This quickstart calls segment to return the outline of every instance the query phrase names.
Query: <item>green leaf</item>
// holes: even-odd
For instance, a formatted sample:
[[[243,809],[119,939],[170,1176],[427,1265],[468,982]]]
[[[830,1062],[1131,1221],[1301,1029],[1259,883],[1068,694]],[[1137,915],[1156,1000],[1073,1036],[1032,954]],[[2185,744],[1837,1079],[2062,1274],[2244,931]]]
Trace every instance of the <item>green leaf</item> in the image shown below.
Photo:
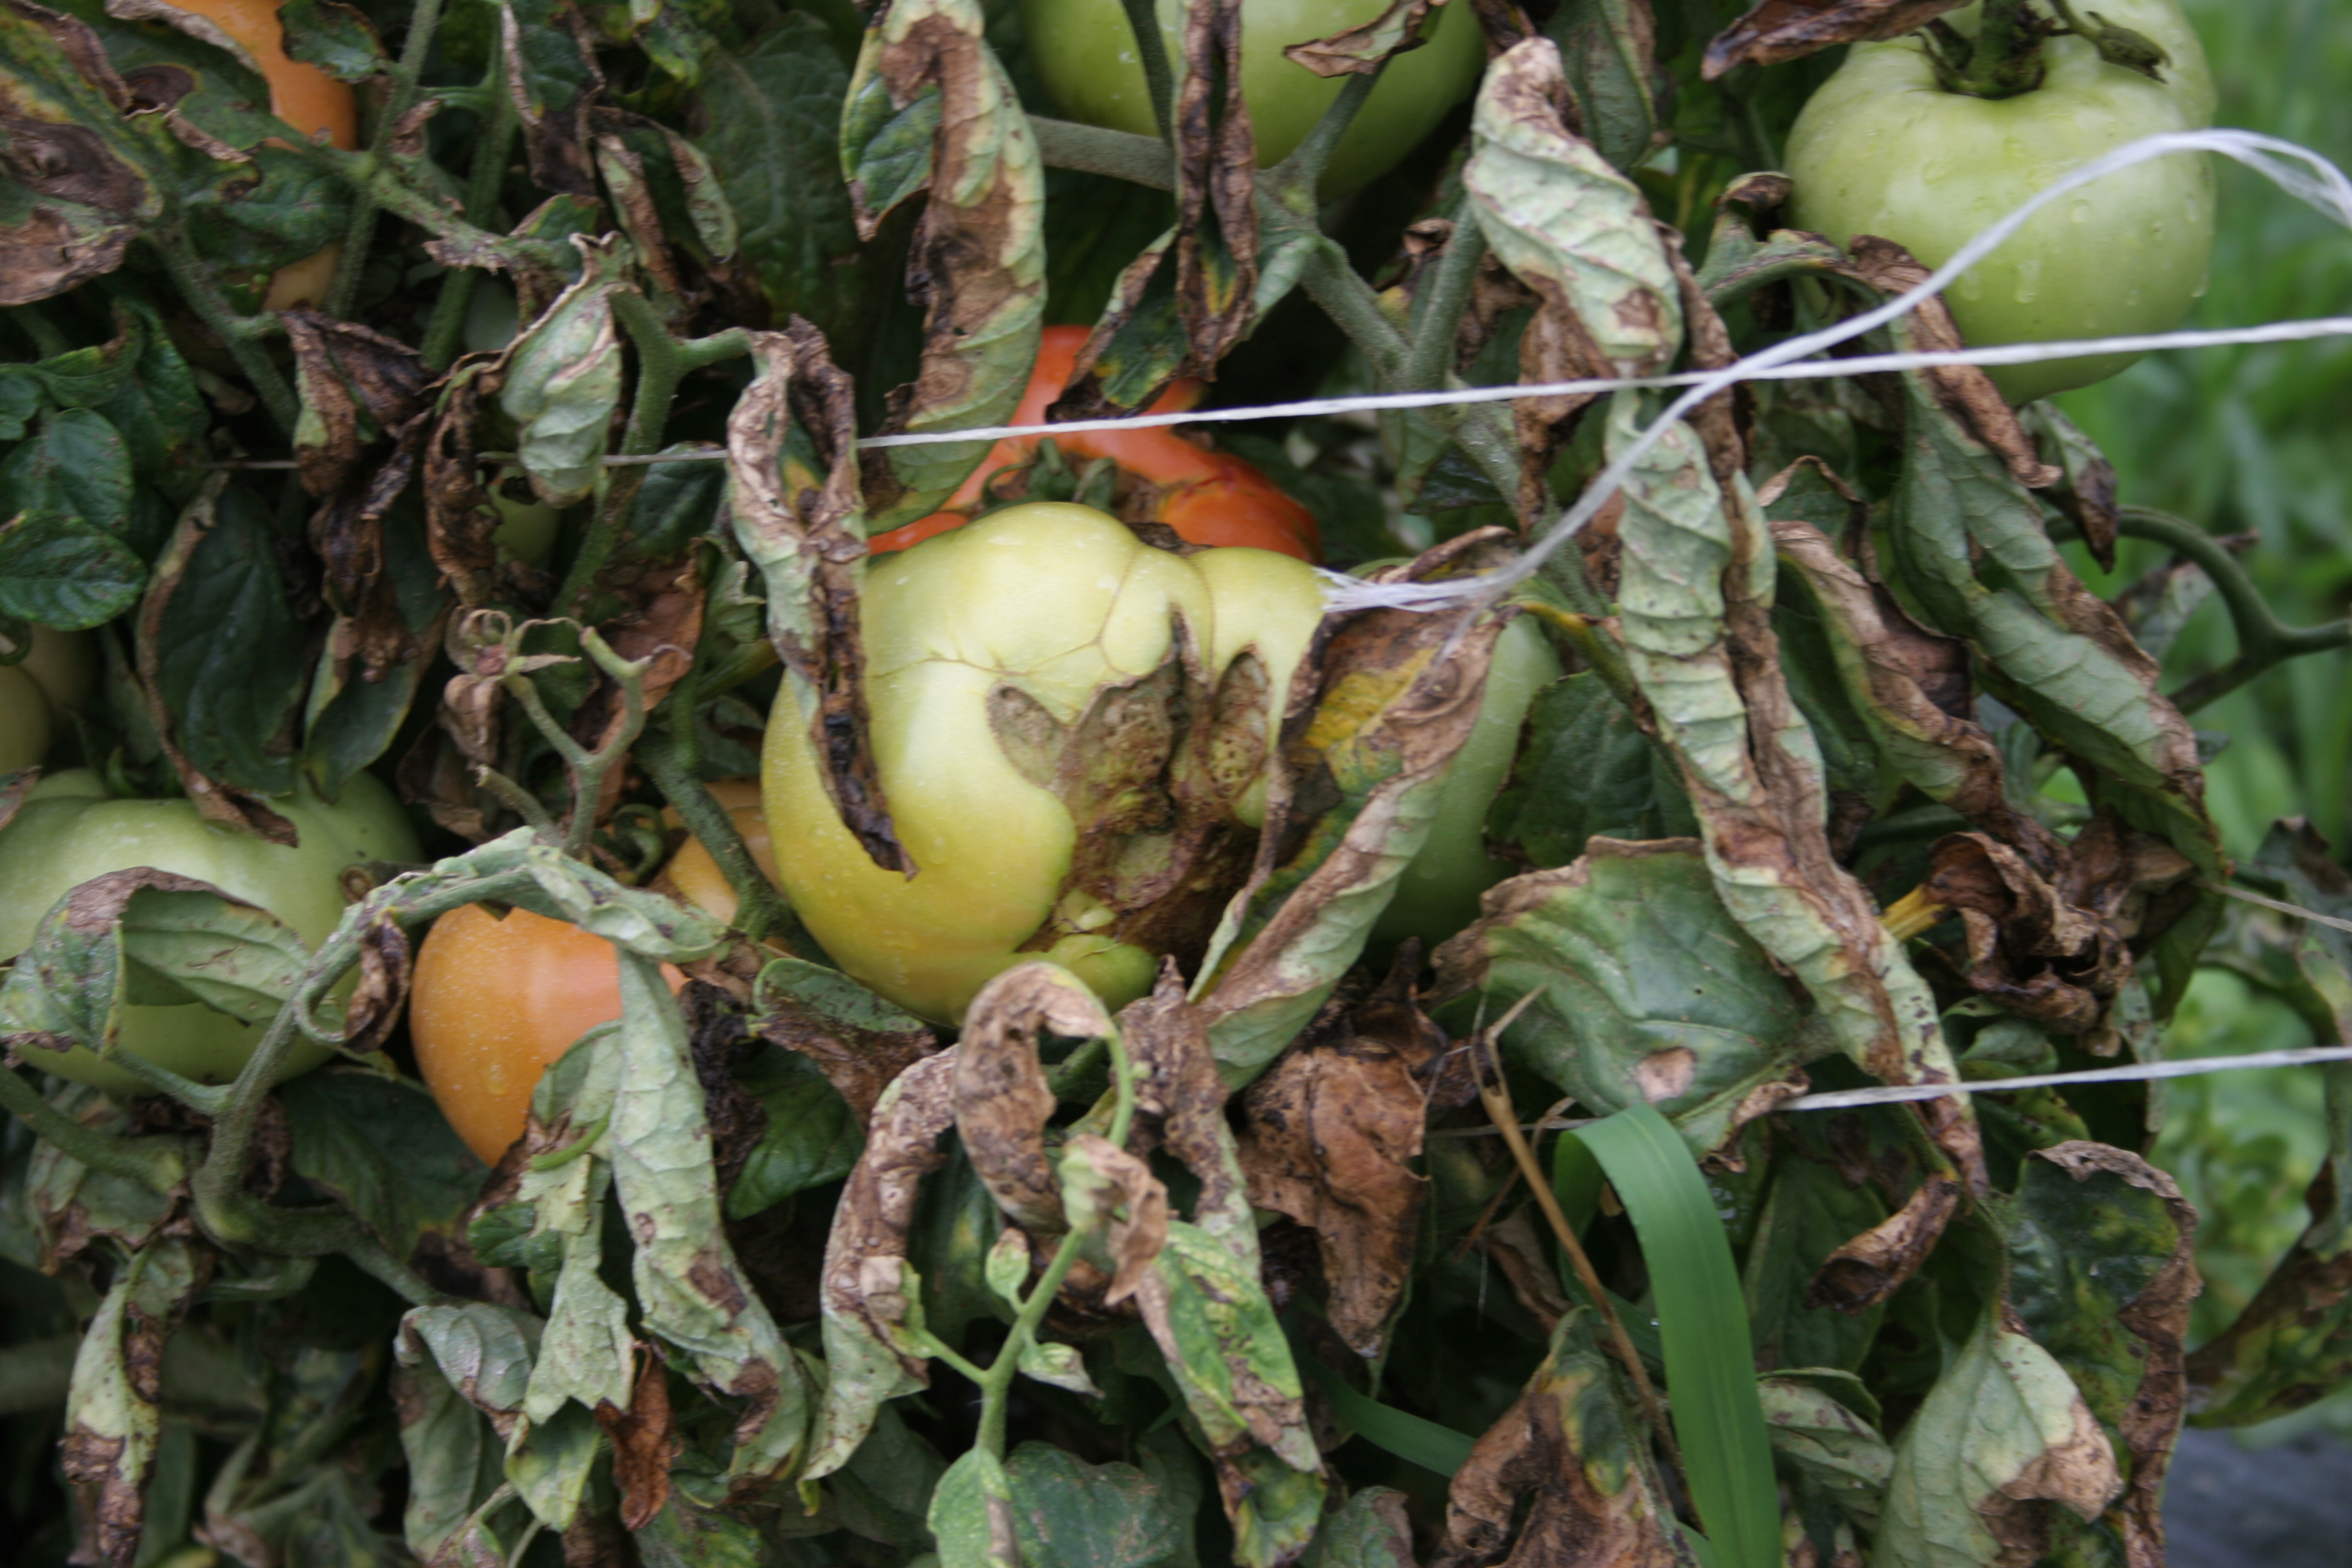
[[[0,364],[0,441],[15,441],[22,438],[42,406],[43,384],[32,366],[21,363]]]
[[[404,1331],[395,1342],[397,1368],[394,1373],[401,1446],[407,1462],[407,1488],[402,1534],[407,1547],[429,1559],[464,1531],[452,1551],[503,1559],[503,1546],[480,1524],[468,1522],[475,1510],[502,1480],[502,1455],[485,1417],[458,1391],[424,1342]]]
[[[1789,1079],[1801,1058],[1804,1015],[1768,953],[1725,910],[1705,857],[1691,839],[1631,844],[1599,838],[1574,866],[1516,878],[1487,896],[1494,912],[1445,948],[1440,994],[1452,996],[1440,1016],[1463,1030],[1508,1012],[1531,992],[1538,997],[1503,1037],[1509,1055],[1599,1113],[1654,1103],[1702,1154],[1720,1145],[1754,1110],[1748,1101],[1761,1087]]]
[[[38,436],[15,447],[0,464],[0,519],[12,519],[27,512],[54,514],[120,538],[128,523],[133,483],[130,454],[120,433],[105,416],[87,407],[66,407],[44,419]]]
[[[1779,1568],[1780,1558],[1778,1496],[1738,1278],[1715,1200],[1684,1141],[1655,1110],[1643,1102],[1576,1131],[1605,1169],[1640,1237],[1663,1344],[1675,1427],[1698,1520],[1725,1568]]]
[[[165,596],[159,614],[152,598],[142,618],[142,660],[152,659],[157,695],[172,718],[173,737],[189,762],[206,776],[267,794],[288,794],[297,781],[282,739],[300,701],[306,668],[289,650],[304,645],[306,628],[291,603],[289,584],[280,562],[279,539],[260,502],[244,488],[231,487],[209,509],[202,500],[183,518],[178,536],[157,563],[156,595]]]
[[[1659,73],[1651,37],[1655,25],[1638,0],[1565,0],[1545,25],[1544,32],[1559,45],[1565,76],[1580,111],[1583,132],[1608,163],[1629,172],[1653,151],[1663,123],[1652,87]]]
[[[872,269],[849,264],[857,253],[857,237],[839,165],[837,137],[848,74],[817,19],[797,9],[785,15],[747,50],[723,50],[706,62],[701,98],[709,127],[694,144],[716,175],[717,189],[730,212],[737,243],[778,321],[798,313],[832,331],[863,330],[851,317],[866,296]]]
[[[1189,1516],[1174,1510],[1162,1489],[1140,1470],[1128,1464],[1088,1465],[1063,1449],[1036,1441],[1017,1447],[1005,1464],[1022,1568],[1159,1568],[1179,1559],[1192,1523]]]
[[[0,524],[0,614],[65,630],[78,630],[104,624],[136,604],[146,584],[147,569],[142,562],[110,534],[72,515],[47,511],[21,513]]]
[[[338,0],[284,0],[278,12],[287,54],[295,60],[318,67],[341,81],[357,84],[390,68],[390,62],[364,13]]]
[[[620,402],[623,358],[610,303],[611,291],[625,285],[623,246],[616,236],[610,242],[580,241],[584,272],[517,339],[508,353],[499,407],[518,425],[517,453],[541,500],[559,509],[583,500],[599,486],[610,421]]]
[[[358,1215],[397,1257],[409,1258],[427,1236],[453,1241],[467,1210],[478,1198],[485,1172],[440,1113],[431,1096],[413,1083],[367,1071],[330,1069],[307,1074],[282,1085],[278,1092],[288,1111],[292,1169]]]
[[[61,1467],[67,1479],[90,1489],[95,1542],[112,1560],[128,1563],[138,1546],[148,1484],[162,1433],[155,1366],[161,1360],[164,1335],[197,1287],[200,1276],[197,1246],[191,1238],[159,1238],[133,1254],[117,1273],[79,1344],[66,1401]]]
[[[1866,1527],[1876,1522],[1894,1461],[1892,1449],[1872,1423],[1824,1385],[1829,1380],[1810,1369],[1764,1377],[1759,1384],[1759,1400],[1775,1455],[1826,1489],[1842,1510]],[[1850,1397],[1868,1398],[1856,1378]]]
[[[1598,674],[1584,670],[1539,691],[1528,713],[1528,740],[1489,816],[1489,836],[1519,846],[1538,867],[1563,867],[1584,853],[1588,838],[1597,836],[1633,841],[1696,836],[1698,829],[1671,759],[1643,732]]]
[[[755,1528],[721,1511],[698,1506],[680,1491],[673,1489],[667,1505],[646,1528],[630,1537],[646,1568],[767,1568],[773,1560],[765,1542]]]
[[[738,1081],[767,1111],[767,1129],[747,1156],[726,1202],[730,1219],[754,1215],[803,1191],[843,1179],[864,1147],[863,1130],[845,1101],[813,1061],[799,1053],[771,1047],[737,1072]]]
[[[1326,1517],[1299,1568],[1417,1568],[1404,1492],[1383,1487],[1370,1487],[1355,1491],[1339,1510]]]
[[[2029,1337],[2002,1328],[1997,1300],[1927,1396],[1898,1439],[1873,1568],[1990,1568],[1996,1563],[2040,1558],[2037,1512],[2021,1506],[2040,1499],[2068,1507],[2085,1521],[2097,1518],[2121,1487],[2109,1443],[2060,1363]]]
[[[194,192],[183,204],[189,239],[200,256],[222,271],[222,280],[247,310],[259,310],[272,272],[337,241],[349,229],[351,188],[343,180],[293,151],[265,145],[252,150],[249,179]]]
[[[974,1445],[950,1466],[934,1490],[927,1521],[937,1542],[939,1568],[1023,1568],[1013,1524],[1012,1483],[1000,1461],[983,1447]]]
[[[213,416],[197,386],[194,374],[149,304],[132,298],[117,308],[130,313],[139,342],[134,371],[94,406],[118,432],[128,449],[132,473],[179,504],[193,497],[204,479],[200,463]],[[144,555],[161,543],[161,536],[142,540],[135,525],[121,534],[135,551]]]
[[[576,14],[555,0],[499,0],[508,49],[508,82],[521,124],[531,180],[549,190],[593,199],[596,190],[591,148],[590,117],[603,80],[586,37],[579,30]]]
[[[1776,1149],[1757,1229],[1748,1246],[1743,1287],[1757,1358],[1764,1365],[1852,1369],[1859,1366],[1876,1335],[1885,1309],[1877,1303],[1857,1315],[1806,1303],[1806,1289],[1822,1265],[1840,1247],[1887,1219],[1887,1208],[1871,1184],[1849,1184],[1814,1133],[1793,1131]]]

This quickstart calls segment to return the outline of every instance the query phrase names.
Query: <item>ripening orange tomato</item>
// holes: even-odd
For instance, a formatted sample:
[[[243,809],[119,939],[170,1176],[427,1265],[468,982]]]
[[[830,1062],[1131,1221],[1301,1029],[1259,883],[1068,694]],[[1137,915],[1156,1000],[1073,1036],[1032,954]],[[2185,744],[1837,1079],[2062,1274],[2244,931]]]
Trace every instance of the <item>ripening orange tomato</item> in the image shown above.
[[[611,943],[572,924],[516,909],[500,917],[470,904],[436,920],[416,956],[410,1005],[410,1029],[420,1071],[447,1120],[478,1158],[494,1165],[522,1132],[533,1094],[543,1071],[591,1029],[621,1016],[618,962]],[[719,919],[732,920],[737,900],[714,862],[691,837],[667,868],[670,880],[689,900]],[[731,812],[761,868],[774,878],[756,780],[714,782],[710,790]],[[665,965],[673,990],[684,985],[685,975]]]
[[[288,57],[278,16],[278,0],[170,0],[179,9],[212,21],[255,60],[269,87],[271,111],[296,130],[312,137],[323,132],[333,146],[349,151],[359,146],[357,101],[351,87],[318,68]],[[341,246],[331,245],[276,272],[263,301],[265,310],[278,310],[324,302],[340,260]]]
[[[1053,438],[1063,452],[1076,458],[1105,458],[1160,489],[1154,516],[1188,542],[1203,545],[1239,545],[1270,550],[1312,563],[1321,559],[1315,517],[1244,458],[1203,448],[1164,426],[1139,429],[1080,432]],[[870,553],[880,554],[905,549],[966,523],[984,497],[987,481],[998,471],[1028,463],[1041,437],[1002,439],[940,510],[869,540]],[[1072,325],[1045,328],[1032,380],[1008,424],[1038,424],[1066,385],[1089,329]],[[1186,377],[1172,384],[1146,411],[1158,414],[1186,411],[1199,403],[1202,384]]]

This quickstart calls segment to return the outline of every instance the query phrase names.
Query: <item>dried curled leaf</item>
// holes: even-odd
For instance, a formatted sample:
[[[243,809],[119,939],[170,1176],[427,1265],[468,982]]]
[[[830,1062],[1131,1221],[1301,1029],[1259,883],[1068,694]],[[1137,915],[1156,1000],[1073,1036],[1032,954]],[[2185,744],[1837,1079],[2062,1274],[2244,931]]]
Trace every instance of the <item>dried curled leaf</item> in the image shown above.
[[[1115,1028],[1101,1005],[1081,982],[1055,965],[1041,962],[1021,964],[997,976],[977,994],[965,1018],[956,1057],[955,1091],[958,1135],[979,1178],[1008,1217],[1039,1237],[1055,1236],[1066,1228],[1061,1200],[1044,1143],[1045,1129],[1056,1103],[1039,1060],[1039,1044],[1047,1033],[1079,1040],[1105,1037]]]
[[[1968,4],[1969,0],[1762,0],[1709,43],[1704,58],[1703,77],[1709,81],[1741,65],[1770,66],[1838,45],[1895,37],[1914,31],[1937,16]]]

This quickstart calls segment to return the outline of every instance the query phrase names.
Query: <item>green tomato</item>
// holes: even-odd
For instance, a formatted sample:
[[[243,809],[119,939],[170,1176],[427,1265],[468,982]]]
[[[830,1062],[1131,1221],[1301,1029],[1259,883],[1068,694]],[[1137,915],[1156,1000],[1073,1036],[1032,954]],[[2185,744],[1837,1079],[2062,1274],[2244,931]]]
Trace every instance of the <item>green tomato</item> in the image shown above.
[[[489,495],[502,520],[492,534],[494,543],[504,554],[535,567],[544,567],[553,552],[561,520],[559,510],[539,500],[530,491],[520,468],[501,468],[489,488]]]
[[[361,860],[415,861],[422,858],[413,827],[388,787],[369,774],[354,776],[337,803],[324,804],[307,786],[271,805],[298,828],[299,847],[279,846],[209,825],[190,801],[111,799],[96,773],[71,769],[42,780],[0,836],[0,957],[13,957],[28,946],[42,918],[75,886],[111,871],[144,866],[199,879],[277,914],[308,944],[323,941],[343,914],[341,874]],[[258,1042],[261,1030],[200,1005],[122,1006],[117,1046],[201,1083],[224,1083],[233,1078]],[[133,1075],[79,1046],[62,1055],[37,1050],[26,1054],[43,1069],[122,1097],[144,1088]],[[284,1078],[314,1068],[332,1053],[304,1041],[289,1055]]]
[[[1790,135],[1785,165],[1793,181],[1793,223],[1845,245],[1863,233],[1895,240],[1932,268],[1950,259],[1969,239],[2069,171],[2147,134],[2201,129],[2210,123],[2215,94],[2199,39],[2174,0],[2098,0],[2097,15],[2157,42],[2170,55],[2162,83],[2101,59],[2089,41],[2069,35],[2045,40],[2043,85],[2011,98],[1989,100],[1942,89],[1921,37],[1853,46],[1843,67],[1808,101]],[[2163,331],[2176,326],[2206,288],[2215,223],[2212,174],[2204,156],[2183,153],[2114,173],[2043,208],[2016,235],[1959,279],[1945,294],[1968,343],[1990,345]],[[2116,374],[2137,356],[2116,353],[1988,370],[2006,397],[2018,404]],[[1945,18],[1972,34],[1978,19],[1973,6]]]
[[[952,1023],[989,978],[1020,962],[1044,957],[1072,970],[1114,1009],[1150,989],[1159,954],[1109,934],[1119,915],[1083,891],[1066,888],[1082,836],[1132,831],[1107,822],[1076,823],[1061,795],[1034,781],[999,737],[1005,722],[1037,733],[1075,722],[1104,690],[1133,684],[1188,650],[1213,688],[1246,650],[1262,663],[1274,713],[1321,619],[1322,596],[1311,567],[1283,554],[1231,546],[1186,557],[1149,547],[1112,519],[1086,506],[1036,502],[1007,509],[869,563],[859,606],[870,742],[894,826],[917,870],[911,878],[877,868],[837,816],[790,683],[780,693],[767,730],[761,791],[781,883],[793,908],[844,971],[913,1013]],[[1263,789],[1253,777],[1223,780],[1225,811],[1244,826],[1263,817]],[[1158,718],[1138,703],[1128,710],[1137,734],[1153,730]],[[1132,804],[1121,791],[1105,802],[1110,813]]]
[[[57,736],[69,726],[69,716],[86,702],[95,684],[95,663],[88,636],[35,626],[31,649],[16,664],[0,665],[0,774],[39,765]]]
[[[1374,941],[1390,944],[1415,936],[1432,946],[1457,933],[1480,917],[1482,894],[1519,868],[1486,854],[1486,815],[1507,778],[1519,744],[1527,711],[1538,693],[1564,674],[1559,659],[1534,618],[1523,614],[1507,626],[1496,642],[1478,716],[1446,779],[1427,839],[1399,878],[1391,900],[1375,929]]]
[[[1428,133],[1477,81],[1485,62],[1483,36],[1469,0],[1448,0],[1421,47],[1393,58],[1332,156],[1321,182],[1325,196],[1345,195],[1387,171]],[[1122,0],[1021,0],[1023,36],[1029,57],[1062,113],[1080,122],[1146,135],[1159,132]],[[1284,47],[1328,37],[1380,16],[1388,0],[1247,0],[1242,16],[1243,87],[1262,166],[1277,163],[1296,147],[1342,89],[1347,78],[1322,78],[1284,58]],[[1181,0],[1158,0],[1158,14],[1171,69],[1181,64]]]

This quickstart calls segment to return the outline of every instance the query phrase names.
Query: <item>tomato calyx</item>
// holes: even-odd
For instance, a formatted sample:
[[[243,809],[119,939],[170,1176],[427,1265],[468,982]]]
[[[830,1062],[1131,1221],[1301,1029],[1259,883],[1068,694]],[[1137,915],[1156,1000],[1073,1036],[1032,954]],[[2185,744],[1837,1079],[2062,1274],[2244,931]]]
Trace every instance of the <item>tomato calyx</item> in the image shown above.
[[[2048,73],[2042,48],[2047,37],[2075,36],[2091,44],[2104,62],[2127,68],[2162,84],[2164,68],[2172,63],[2169,52],[2147,35],[2113,23],[2095,11],[2078,12],[2071,0],[2046,0],[2055,16],[2045,16],[2034,9],[2034,0],[1983,0],[1980,25],[1973,37],[1939,17],[1927,23],[1921,32],[1940,85],[1948,91],[1992,100],[2012,97],[2042,88]]]

